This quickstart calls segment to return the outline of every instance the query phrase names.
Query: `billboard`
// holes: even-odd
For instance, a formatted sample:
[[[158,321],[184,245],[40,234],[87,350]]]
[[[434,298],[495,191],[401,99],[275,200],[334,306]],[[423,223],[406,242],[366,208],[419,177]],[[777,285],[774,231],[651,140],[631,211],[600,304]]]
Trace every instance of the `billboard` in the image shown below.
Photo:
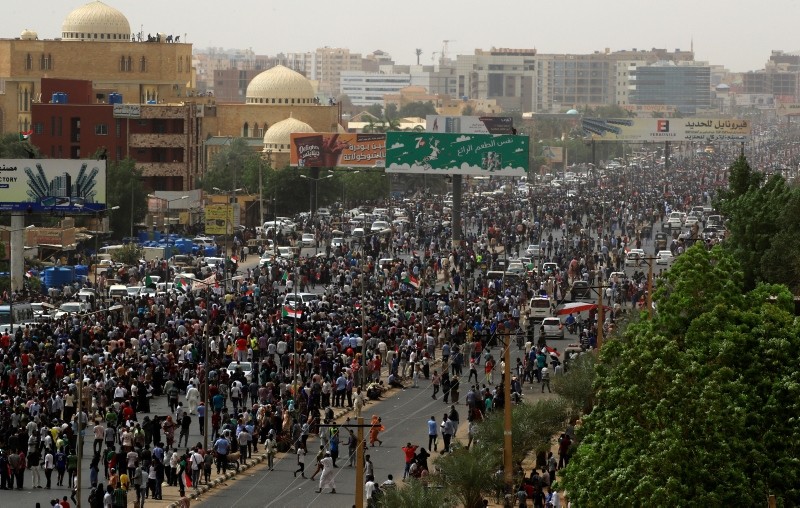
[[[526,176],[529,162],[529,138],[525,136],[475,134],[403,132],[388,132],[386,140],[386,173],[427,173],[491,176]]]
[[[351,133],[292,133],[290,137],[290,165],[294,167],[383,167],[385,162],[386,135],[382,133],[361,134]]]
[[[513,134],[513,121],[512,117],[468,116],[458,116],[428,115],[426,118],[426,131],[430,132],[445,133],[491,134]]]
[[[563,163],[563,147],[544,146],[542,150],[542,156],[546,159],[548,163]]]
[[[714,118],[669,118],[601,119],[583,118],[582,123],[583,131],[597,141],[631,141],[635,142],[650,141],[656,142],[669,141],[697,141],[701,142],[722,141],[747,141],[751,134],[751,125],[747,120]]]
[[[101,211],[107,209],[106,170],[106,160],[48,159],[0,159],[0,211],[27,211],[45,213],[83,213]]]
[[[119,103],[113,105],[113,118],[132,118],[137,119],[141,117],[141,104],[123,104]]]
[[[210,235],[222,235],[231,233],[235,224],[235,211],[236,205],[220,204],[213,204],[204,206],[205,216],[205,234]]]
[[[776,107],[776,113],[780,116],[795,116],[800,115],[800,103],[779,103]]]

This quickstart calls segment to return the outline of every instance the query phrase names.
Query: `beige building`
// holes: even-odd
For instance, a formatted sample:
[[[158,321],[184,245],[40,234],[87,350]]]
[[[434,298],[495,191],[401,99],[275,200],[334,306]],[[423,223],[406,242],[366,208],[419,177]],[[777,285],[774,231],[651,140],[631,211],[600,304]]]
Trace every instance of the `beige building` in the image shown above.
[[[340,79],[342,71],[358,71],[362,70],[362,55],[359,53],[350,53],[350,50],[346,48],[333,48],[325,47],[316,49],[313,55],[310,78],[319,82],[319,93],[324,96],[336,98],[340,92]]]
[[[121,12],[99,1],[93,1],[72,11],[64,20],[60,39],[40,39],[35,31],[25,29],[17,39],[0,39],[0,132],[28,131],[31,127],[31,103],[50,102],[51,97],[41,97],[41,81],[43,77],[92,80],[97,102],[107,102],[109,93],[121,93],[125,102],[176,102],[193,90],[193,79],[191,45],[183,43],[166,43],[167,36],[161,33],[159,42],[134,42],[129,23]]]

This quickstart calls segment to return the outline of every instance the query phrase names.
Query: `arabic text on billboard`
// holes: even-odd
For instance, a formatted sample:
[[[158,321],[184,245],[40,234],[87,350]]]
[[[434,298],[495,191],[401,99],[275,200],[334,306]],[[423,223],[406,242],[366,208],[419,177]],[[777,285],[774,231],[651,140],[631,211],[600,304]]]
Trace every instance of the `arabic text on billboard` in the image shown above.
[[[468,116],[458,116],[428,115],[426,118],[426,131],[430,132],[445,133],[495,134],[513,134],[513,121],[512,117]]]
[[[0,159],[0,211],[14,210],[47,213],[57,212],[80,213],[100,211],[106,209],[106,160],[41,159]]]
[[[325,133],[291,133],[290,165],[298,167],[383,167],[385,162],[385,134]]]
[[[387,132],[386,169],[387,173],[427,173],[493,176],[526,176],[529,162],[529,138],[525,136],[473,134],[402,132]]]
[[[116,118],[141,118],[141,104],[113,104],[113,116]]]
[[[226,234],[231,230],[234,223],[234,207],[229,205],[221,204],[223,205],[209,205],[205,207],[205,233],[211,235],[221,235]]]
[[[582,122],[582,127],[585,133],[592,136],[593,140],[604,141],[694,141],[706,142],[717,141],[746,141],[751,135],[751,124],[746,120],[739,119],[703,118],[667,119],[644,118],[628,119],[600,119],[584,118]]]

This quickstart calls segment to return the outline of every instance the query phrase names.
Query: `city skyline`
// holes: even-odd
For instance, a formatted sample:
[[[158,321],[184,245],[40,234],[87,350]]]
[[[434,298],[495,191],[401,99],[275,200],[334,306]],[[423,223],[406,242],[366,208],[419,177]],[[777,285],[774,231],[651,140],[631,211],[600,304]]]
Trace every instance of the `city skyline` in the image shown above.
[[[564,53],[585,54],[608,49],[612,51],[657,48],[689,50],[693,42],[696,60],[723,66],[734,72],[763,69],[772,49],[795,52],[800,46],[794,39],[793,21],[800,12],[800,4],[795,0],[773,0],[764,12],[735,11],[729,2],[674,0],[667,5],[650,0],[617,0],[610,6],[587,0],[572,1],[568,10],[559,5],[513,0],[502,0],[489,4],[472,0],[456,2],[425,2],[414,0],[397,3],[394,11],[381,10],[363,0],[343,0],[330,4],[309,0],[268,5],[252,0],[240,0],[226,6],[224,16],[214,11],[214,3],[208,0],[176,0],[172,2],[105,0],[106,4],[119,10],[128,18],[132,32],[175,34],[198,49],[217,47],[232,49],[250,49],[257,54],[274,55],[279,53],[312,51],[320,47],[343,47],[364,55],[380,50],[389,53],[397,64],[416,64],[415,48],[422,48],[421,64],[429,64],[440,59],[444,39],[449,41],[447,51],[449,57],[491,47],[535,48],[541,53]],[[62,21],[72,10],[85,4],[86,0],[31,0],[26,3],[5,5],[7,20],[2,38],[15,38],[24,29],[34,29],[42,40],[60,37]],[[388,14],[397,34],[391,34],[382,18]],[[742,2],[742,7],[756,7],[754,3]]]

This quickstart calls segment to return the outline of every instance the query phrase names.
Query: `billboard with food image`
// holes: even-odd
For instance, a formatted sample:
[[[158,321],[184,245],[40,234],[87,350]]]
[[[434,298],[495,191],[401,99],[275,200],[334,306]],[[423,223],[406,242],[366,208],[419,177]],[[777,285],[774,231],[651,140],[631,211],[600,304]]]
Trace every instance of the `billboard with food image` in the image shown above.
[[[290,137],[290,165],[294,167],[313,167],[317,168],[346,167],[385,167],[385,157],[386,135],[381,133],[292,133]]]

